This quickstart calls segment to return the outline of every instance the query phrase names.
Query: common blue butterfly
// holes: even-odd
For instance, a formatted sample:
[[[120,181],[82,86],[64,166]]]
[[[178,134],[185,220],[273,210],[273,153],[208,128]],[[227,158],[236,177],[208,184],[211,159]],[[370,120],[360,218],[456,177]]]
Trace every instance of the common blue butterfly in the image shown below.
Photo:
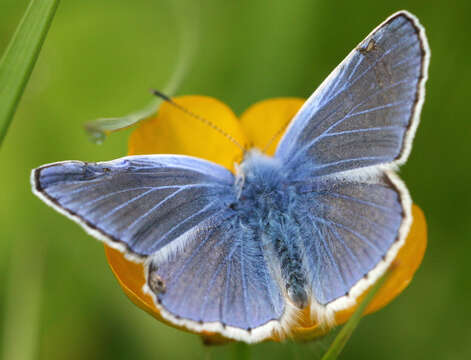
[[[131,259],[145,264],[146,280],[145,291],[152,296],[163,317],[172,323],[196,331],[211,331],[236,340],[256,342],[269,338],[275,332],[283,333],[296,318],[297,313],[308,306],[320,323],[331,323],[334,312],[351,306],[361,294],[383,274],[403,244],[411,224],[411,200],[406,187],[393,171],[408,158],[422,107],[429,59],[429,50],[423,28],[412,14],[402,11],[391,16],[362,41],[328,77],[307,101],[292,120],[278,145],[275,156],[270,157],[257,150],[247,151],[236,176],[220,165],[195,157],[176,155],[130,156],[107,162],[91,163],[76,161],[65,161],[42,166],[32,171],[32,190],[45,202],[81,225],[87,232],[124,253]]]

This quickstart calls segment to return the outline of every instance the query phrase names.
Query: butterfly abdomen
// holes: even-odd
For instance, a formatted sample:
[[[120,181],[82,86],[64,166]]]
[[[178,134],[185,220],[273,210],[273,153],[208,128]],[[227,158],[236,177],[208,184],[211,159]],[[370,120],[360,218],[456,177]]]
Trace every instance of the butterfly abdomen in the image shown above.
[[[302,261],[302,253],[297,243],[298,231],[297,225],[291,213],[296,206],[297,197],[293,190],[286,186],[285,175],[279,167],[277,160],[258,153],[250,153],[246,161],[242,163],[243,179],[241,188],[237,191],[240,195],[238,200],[233,209],[237,211],[243,228],[258,236],[258,241],[263,250],[265,260],[272,272],[273,277],[277,279],[282,291],[297,308],[305,308],[308,304],[308,296],[306,290],[306,279],[304,275],[304,267]]]
[[[308,305],[308,296],[305,289],[306,279],[303,273],[303,266],[300,254],[300,250],[295,243],[286,238],[282,240],[281,237],[277,237],[273,243],[274,253],[279,261],[280,269],[280,273],[284,288],[288,297],[298,308],[303,309]]]

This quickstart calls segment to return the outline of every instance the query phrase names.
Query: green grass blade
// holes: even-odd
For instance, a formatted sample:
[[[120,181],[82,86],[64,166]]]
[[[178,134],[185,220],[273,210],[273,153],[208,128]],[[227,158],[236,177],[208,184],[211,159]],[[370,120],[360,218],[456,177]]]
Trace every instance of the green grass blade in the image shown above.
[[[4,139],[18,104],[38,56],[43,43],[46,36],[60,0],[31,0],[27,9],[0,62],[0,147]]]
[[[374,297],[378,292],[389,276],[393,270],[389,269],[374,285],[369,291],[354,313],[340,331],[332,343],[327,351],[322,358],[322,360],[333,360],[337,359],[343,349],[358,325],[363,314],[365,310]]]

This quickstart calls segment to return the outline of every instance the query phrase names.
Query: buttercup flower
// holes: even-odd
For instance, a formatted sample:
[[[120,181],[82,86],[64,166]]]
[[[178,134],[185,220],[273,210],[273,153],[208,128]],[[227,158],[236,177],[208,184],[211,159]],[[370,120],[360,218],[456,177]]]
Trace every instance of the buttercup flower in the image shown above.
[[[243,154],[241,149],[212,128],[195,119],[169,103],[164,103],[155,116],[141,123],[131,135],[129,142],[129,155],[157,154],[161,153],[172,154],[182,154],[200,157],[218,163],[235,173],[235,165],[242,160]],[[282,98],[266,100],[253,105],[238,118],[226,105],[213,98],[201,96],[183,96],[172,100],[177,104],[210,121],[231,136],[244,148],[257,147],[262,149],[272,141],[265,153],[272,155],[282,134],[273,139],[271,138],[290,121],[305,101],[298,98]],[[395,269],[367,308],[366,313],[371,313],[380,309],[390,302],[406,288],[422,260],[426,246],[426,222],[422,212],[418,206],[412,205],[413,223],[406,241],[393,262]],[[159,320],[174,326],[162,318],[151,297],[143,292],[145,281],[144,266],[125,259],[122,253],[104,245],[109,264],[124,291],[133,302]],[[325,334],[329,329],[321,328],[310,316],[308,307],[291,331],[292,337],[296,340],[309,340]],[[336,325],[346,322],[356,309],[356,305],[349,308],[335,312]],[[219,334],[202,333],[205,339],[213,343],[227,340]],[[277,341],[283,340],[275,333],[270,340]],[[361,301],[367,290],[357,300],[358,305]]]

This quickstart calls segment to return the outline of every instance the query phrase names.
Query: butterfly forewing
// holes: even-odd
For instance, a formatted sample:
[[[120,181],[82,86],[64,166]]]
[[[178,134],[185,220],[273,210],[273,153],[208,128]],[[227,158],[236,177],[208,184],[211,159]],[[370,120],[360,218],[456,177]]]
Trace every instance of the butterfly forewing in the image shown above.
[[[333,72],[307,101],[292,121],[278,147],[275,155],[295,169],[307,164],[311,176],[318,176],[380,164],[389,164],[406,160],[422,103],[424,85],[428,63],[428,46],[422,29],[413,16],[404,11],[393,16],[371,33]]]
[[[232,174],[221,166],[199,159],[183,156],[134,156],[103,163],[88,163],[76,161],[63,162],[44,166],[35,170],[33,174],[33,181],[36,192],[58,210],[64,212],[91,232],[112,246],[123,247],[133,255],[144,257],[153,253],[164,247],[188,231],[198,226],[221,211],[225,203],[233,201],[231,197],[234,179]]]

